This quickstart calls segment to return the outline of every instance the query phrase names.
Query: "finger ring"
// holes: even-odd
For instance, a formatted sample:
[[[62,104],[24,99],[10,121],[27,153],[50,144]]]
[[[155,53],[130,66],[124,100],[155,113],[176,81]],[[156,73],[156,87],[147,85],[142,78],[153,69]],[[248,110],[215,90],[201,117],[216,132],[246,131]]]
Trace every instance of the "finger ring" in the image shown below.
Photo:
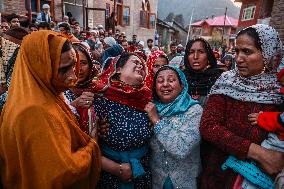
[[[128,182],[131,182],[132,180],[133,179],[129,179]]]
[[[88,101],[86,101],[88,105],[89,103],[91,102],[87,100]]]

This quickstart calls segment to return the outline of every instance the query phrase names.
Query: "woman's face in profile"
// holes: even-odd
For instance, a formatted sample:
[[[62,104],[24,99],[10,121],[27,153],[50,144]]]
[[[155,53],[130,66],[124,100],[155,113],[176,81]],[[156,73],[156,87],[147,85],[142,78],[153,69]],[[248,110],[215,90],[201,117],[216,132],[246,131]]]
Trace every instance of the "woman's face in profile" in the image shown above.
[[[78,81],[76,82],[81,83],[82,83],[86,81],[89,77],[90,73],[90,69],[88,59],[86,55],[82,52],[79,49],[78,51],[80,62],[80,71],[78,77]]]
[[[75,74],[75,70],[74,68],[76,65],[77,60],[75,51],[72,47],[70,50],[65,52],[61,54],[61,57],[58,70],[58,75],[52,78],[52,81],[53,85],[57,91],[64,91],[70,87],[74,86],[75,82],[76,82],[77,78]]]
[[[265,67],[263,60],[262,51],[256,47],[255,42],[253,38],[245,34],[238,36],[236,43],[236,65],[238,69],[239,73],[242,77],[249,77],[260,74],[264,69],[264,65]]]

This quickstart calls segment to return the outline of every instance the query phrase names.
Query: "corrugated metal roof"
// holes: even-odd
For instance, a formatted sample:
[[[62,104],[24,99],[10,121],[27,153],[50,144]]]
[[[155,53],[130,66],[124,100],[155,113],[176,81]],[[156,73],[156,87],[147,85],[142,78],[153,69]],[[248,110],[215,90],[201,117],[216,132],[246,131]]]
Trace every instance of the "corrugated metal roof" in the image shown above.
[[[215,17],[212,19],[208,19],[193,23],[192,26],[202,26],[205,21],[209,26],[223,26],[224,24],[224,22],[225,16],[217,16],[219,17]],[[237,27],[238,23],[238,19],[233,18],[228,16],[226,16],[225,25],[226,26],[228,26]]]

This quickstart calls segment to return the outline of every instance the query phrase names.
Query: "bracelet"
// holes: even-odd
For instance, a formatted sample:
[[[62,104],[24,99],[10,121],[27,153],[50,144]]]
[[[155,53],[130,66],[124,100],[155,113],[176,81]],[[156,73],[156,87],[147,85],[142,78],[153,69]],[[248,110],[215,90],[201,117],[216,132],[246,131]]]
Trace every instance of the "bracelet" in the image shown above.
[[[160,121],[160,119],[158,120],[153,124],[154,126],[158,124]]]
[[[119,167],[119,173],[121,176],[123,171],[122,168],[122,164],[120,164]]]

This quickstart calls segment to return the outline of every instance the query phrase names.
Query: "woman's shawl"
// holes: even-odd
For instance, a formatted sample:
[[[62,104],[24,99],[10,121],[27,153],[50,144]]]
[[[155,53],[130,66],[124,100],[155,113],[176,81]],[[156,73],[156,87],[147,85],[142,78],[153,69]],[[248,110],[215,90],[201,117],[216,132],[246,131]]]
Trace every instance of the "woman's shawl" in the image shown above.
[[[99,177],[101,160],[99,148],[95,141],[81,131],[75,117],[69,108],[65,103],[62,96],[53,85],[51,81],[55,77],[57,77],[61,54],[62,47],[66,40],[60,34],[49,31],[38,31],[26,36],[23,41],[15,65],[8,97],[1,116],[0,140],[1,174],[2,183],[5,188],[18,189],[43,188],[41,189],[62,188],[94,188]]]
[[[212,88],[210,94],[222,94],[230,97],[237,100],[243,101],[260,103],[265,104],[280,104],[284,101],[282,95],[280,92],[281,87],[277,81],[277,69],[280,63],[281,59],[283,55],[282,44],[279,38],[277,31],[273,28],[267,25],[258,24],[250,27],[255,29],[259,36],[261,44],[262,50],[262,54],[265,66],[267,68],[267,72],[257,75],[246,78],[239,75],[237,68],[228,72],[223,73]]]

